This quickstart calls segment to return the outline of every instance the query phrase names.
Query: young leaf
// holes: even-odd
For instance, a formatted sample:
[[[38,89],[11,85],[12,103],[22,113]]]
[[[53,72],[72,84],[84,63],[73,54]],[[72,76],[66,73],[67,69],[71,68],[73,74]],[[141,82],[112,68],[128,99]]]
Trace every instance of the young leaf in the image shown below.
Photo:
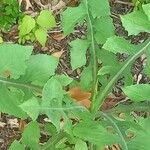
[[[24,150],[23,144],[22,146],[19,142],[15,140],[11,145],[8,150]]]
[[[104,45],[103,44],[103,48],[114,53],[114,54],[118,53],[122,53],[133,54],[137,51],[137,47],[135,45],[131,44],[123,38],[122,37],[115,36],[108,38],[108,39]]]
[[[74,135],[84,140],[86,140],[96,145],[104,147],[107,145],[110,145],[118,143],[118,137],[108,132],[104,127],[100,125],[100,123],[92,121],[84,121],[86,122],[81,122],[76,125],[73,130]]]
[[[33,98],[29,99],[29,100],[24,102],[24,103],[20,105],[20,108],[29,115],[32,119],[34,121],[38,118],[38,114],[39,115],[41,110],[40,105],[38,101],[34,96]]]
[[[30,33],[35,26],[35,20],[30,16],[26,15],[22,20],[21,25],[19,27],[19,35],[22,36],[26,35],[26,34]]]
[[[73,31],[74,27],[80,20],[84,19],[86,15],[86,11],[85,6],[81,3],[78,7],[74,8],[70,8],[72,7],[66,9],[63,13],[62,16],[62,26],[64,33],[64,35],[67,35]]]
[[[74,70],[86,64],[86,52],[89,45],[90,44],[86,41],[88,40],[75,39],[77,40],[72,41],[70,44],[71,48],[72,46],[71,51],[71,65],[73,70]]]
[[[47,32],[43,29],[37,29],[35,32],[36,39],[38,40],[40,44],[44,47],[47,40]]]
[[[39,143],[40,134],[40,130],[37,122],[30,122],[24,130],[23,134],[22,135],[22,143],[26,144],[26,145],[32,149],[39,150],[40,150]]]
[[[124,16],[121,16],[121,20],[123,25],[127,31],[128,31],[129,35],[136,35],[141,32],[146,32],[150,33],[150,21],[149,21],[147,16],[141,11],[135,11],[131,13]]]
[[[150,90],[150,85],[148,84],[136,84],[138,85],[134,85],[128,86],[123,88],[123,92],[132,100],[137,102],[141,101],[150,100],[150,94],[149,96]]]
[[[93,16],[93,18],[97,17],[101,17],[110,15],[109,2],[106,0],[97,0],[91,1],[85,0],[87,1],[91,12]]]
[[[110,16],[104,16],[106,17],[97,18],[95,22],[94,23],[95,31],[96,31],[94,36],[97,42],[97,43],[102,44],[104,44],[106,42],[107,38],[108,38],[115,35],[115,28],[113,24],[112,19]]]
[[[75,145],[75,149],[73,150],[88,150],[88,148],[86,142],[82,141],[83,140],[78,139]]]
[[[28,46],[23,46],[15,44],[0,44],[0,77],[3,77],[7,78],[7,77],[16,79],[18,78],[25,73],[25,69],[27,68],[27,62],[26,62],[29,58],[32,52],[32,47]]]
[[[56,26],[56,22],[54,16],[51,14],[53,13],[48,10],[42,10],[40,13],[40,14],[37,19],[36,21],[39,26],[44,29],[46,29],[46,30]]]
[[[21,80],[25,82],[30,82],[35,85],[43,86],[48,80],[50,77],[51,76],[55,74],[55,71],[57,67],[58,63],[59,60],[55,57],[44,54],[39,54],[35,55],[32,55],[29,60],[28,63],[28,68],[27,66],[26,72],[24,76],[22,76]]]

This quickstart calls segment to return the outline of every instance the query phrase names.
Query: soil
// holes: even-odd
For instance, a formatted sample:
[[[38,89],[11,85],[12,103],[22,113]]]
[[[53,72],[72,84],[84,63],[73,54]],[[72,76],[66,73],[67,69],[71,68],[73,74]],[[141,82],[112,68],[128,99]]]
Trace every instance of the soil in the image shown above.
[[[56,14],[57,21],[58,27],[51,31],[49,31],[49,38],[47,44],[46,42],[46,47],[42,48],[38,43],[34,43],[34,53],[41,53],[52,54],[58,52],[63,51],[63,53],[60,58],[60,62],[57,71],[59,73],[65,73],[72,77],[77,78],[81,75],[80,74],[81,70],[80,69],[74,70],[76,71],[71,70],[70,64],[69,47],[68,42],[74,39],[83,37],[86,30],[86,26],[85,25],[76,27],[76,32],[67,37],[63,37],[62,31],[60,25],[60,12],[55,12]],[[22,131],[27,122],[13,117],[6,114],[1,114],[0,121],[0,149],[3,150],[7,150],[9,146],[15,139],[19,139]],[[133,10],[133,7],[131,2],[127,0],[122,1],[114,0],[110,0],[112,19],[113,17],[114,24],[116,28],[116,33],[119,35],[131,40],[131,42],[135,44],[140,43],[147,39],[150,35],[146,33],[142,33],[137,36],[128,36],[127,32],[125,30],[122,26],[119,15],[123,15]],[[110,96],[106,101],[103,107],[104,110],[109,109],[115,106],[118,102],[123,100],[125,98],[124,97],[121,93],[120,86],[121,80],[114,89],[113,96]],[[17,25],[14,25],[11,29],[11,31],[6,33],[3,32],[1,33],[4,40],[4,41],[9,42],[17,43],[18,35]],[[135,81],[136,82],[143,68],[143,61],[140,57],[136,62],[133,68],[132,73],[133,71],[133,76],[136,76]],[[142,76],[139,82],[145,83],[150,81],[146,76],[142,74]],[[30,14],[31,13],[35,13],[41,9],[37,5],[33,3],[34,10],[31,10]],[[42,135],[41,142],[45,141],[47,139],[47,135],[43,134]],[[32,44],[29,42],[25,43],[28,44]],[[42,118],[41,122],[42,124],[43,120]],[[72,0],[72,2],[76,2],[74,1]],[[26,6],[22,6],[23,8]],[[119,57],[123,57],[125,56],[121,56]]]

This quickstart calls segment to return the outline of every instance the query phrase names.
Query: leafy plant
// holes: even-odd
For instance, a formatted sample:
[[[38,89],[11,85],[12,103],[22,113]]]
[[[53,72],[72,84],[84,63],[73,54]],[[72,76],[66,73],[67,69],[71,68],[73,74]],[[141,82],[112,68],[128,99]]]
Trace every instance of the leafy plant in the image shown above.
[[[21,24],[20,22],[19,31],[19,43],[25,43],[26,40],[31,40],[32,42],[36,40],[44,47],[47,40],[47,30],[51,28],[56,26],[55,18],[54,17],[50,11],[46,10],[42,10],[39,15],[35,18],[30,17],[32,16],[27,15],[23,18]]]
[[[60,149],[65,150],[79,149],[79,145],[83,149],[96,150],[103,149],[108,145],[119,144],[123,150],[149,150],[149,141],[150,136],[149,129],[149,118],[145,119],[141,117],[134,117],[131,113],[135,111],[149,111],[149,105],[141,102],[149,100],[149,94],[150,88],[149,84],[141,84],[137,85],[133,84],[132,76],[130,72],[132,65],[138,57],[145,53],[147,54],[148,62],[144,70],[149,76],[149,59],[150,39],[141,44],[135,45],[121,37],[115,35],[115,31],[110,14],[109,2],[105,0],[98,1],[82,0],[78,7],[68,8],[62,13],[62,25],[65,36],[73,32],[75,26],[84,22],[87,24],[87,35],[82,39],[78,39],[71,41],[70,45],[71,49],[71,65],[73,70],[83,66],[83,72],[81,73],[80,82],[74,80],[66,75],[56,75],[55,72],[59,60],[53,56],[49,56],[44,54],[32,55],[32,47],[4,43],[0,45],[0,111],[13,115],[20,118],[25,119],[30,117],[32,121],[25,128],[20,141],[14,141],[9,149],[11,150],[16,149],[21,150],[26,148],[36,150]],[[123,25],[130,35],[142,32],[150,32],[150,23],[149,16],[150,4],[143,4],[143,9],[135,11],[131,13],[121,17]],[[108,96],[118,79],[124,77],[124,85],[122,88],[124,94],[128,96],[134,103],[129,106],[120,105],[114,109],[102,112],[100,109],[105,100]],[[50,137],[48,141],[42,144],[39,143],[40,133],[40,127],[38,124],[38,116],[43,114],[47,115],[51,122],[44,125],[45,129]],[[85,93],[80,95],[80,99],[87,100],[91,92],[90,103],[91,101],[90,110],[73,101],[77,98],[70,91],[66,91],[66,86],[73,87],[79,92],[78,85]],[[28,16],[25,17],[32,22],[28,28],[24,26],[20,27],[20,34],[27,35],[32,32],[36,23],[46,29],[50,26],[47,22],[41,25],[42,21],[35,20]],[[125,52],[129,57],[123,61],[118,61],[116,54]],[[86,62],[86,53],[88,49],[91,58]],[[42,16],[39,20],[45,20]]]
[[[19,5],[17,0],[1,0],[0,5],[0,26],[1,30],[5,30],[5,31],[9,30],[12,25],[18,23],[21,18],[23,17],[23,13],[20,10]]]

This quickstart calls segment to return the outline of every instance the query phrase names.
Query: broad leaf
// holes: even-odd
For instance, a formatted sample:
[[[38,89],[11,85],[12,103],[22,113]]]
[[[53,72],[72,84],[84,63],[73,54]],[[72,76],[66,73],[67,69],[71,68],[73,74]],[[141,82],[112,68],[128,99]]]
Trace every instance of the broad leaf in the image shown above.
[[[88,150],[88,148],[86,142],[82,141],[83,140],[78,139],[75,145],[75,149],[73,150]]]
[[[86,41],[88,40],[75,39],[77,40],[72,41],[70,44],[71,48],[72,46],[71,51],[71,65],[73,70],[74,70],[86,64],[86,52],[89,45],[90,44]]]
[[[32,30],[35,26],[35,20],[30,16],[26,15],[23,19],[20,26],[19,27],[20,32],[19,33],[20,36],[23,36],[31,32]]]
[[[71,7],[66,9],[63,13],[62,16],[62,27],[65,35],[67,35],[73,31],[75,25],[81,20],[85,18],[86,14],[86,10],[84,5],[82,4],[79,5],[79,6],[75,8],[71,8]]]
[[[73,130],[74,135],[84,140],[86,140],[96,145],[102,146],[103,147],[107,145],[109,145],[116,144],[118,141],[118,137],[108,132],[104,127],[100,125],[100,123],[92,121],[87,121],[85,122],[81,122],[76,125]]]
[[[91,12],[94,18],[97,17],[107,16],[111,14],[110,13],[109,2],[106,0],[98,0],[90,1],[86,0],[89,6]]]
[[[19,142],[15,140],[11,145],[8,150],[24,150],[23,144],[22,146]]]
[[[138,85],[134,85],[128,86],[123,88],[123,91],[131,100],[139,102],[140,101],[150,100],[150,93],[149,95],[150,91],[150,85],[148,84],[136,84]]]
[[[15,44],[1,44],[0,47],[0,77],[11,78],[17,79],[18,78],[25,73],[25,69],[27,68],[27,61],[29,58],[32,52],[32,47],[28,46],[23,46]]]
[[[108,40],[106,42],[103,46],[103,48],[116,54],[117,53],[122,53],[133,54],[137,51],[137,47],[135,45],[131,44],[123,38],[116,36],[115,36],[108,38]]]
[[[146,32],[150,33],[150,21],[149,21],[147,16],[141,11],[135,11],[131,13],[124,16],[121,16],[121,20],[123,25],[127,31],[128,31],[129,35],[136,35],[141,32]]]
[[[149,19],[150,22],[150,3],[148,4],[142,5],[143,9],[145,13]]]
[[[42,10],[40,13],[40,14],[37,19],[36,21],[38,25],[44,29],[49,29],[56,26],[56,22],[54,17],[50,11],[46,10]]]
[[[107,38],[108,38],[115,35],[115,30],[112,20],[113,19],[109,16],[104,16],[106,17],[102,17],[97,19],[96,20],[94,23],[95,31],[96,29],[95,36],[97,43],[102,44],[104,44],[106,42]]]
[[[26,127],[24,130],[24,132],[22,134],[22,143],[23,143],[32,149],[38,150],[40,149],[39,145],[40,131],[39,127],[37,122],[30,122]]]
[[[58,63],[58,59],[55,57],[44,54],[39,54],[35,55],[32,55],[29,60],[28,63],[28,67],[27,67],[25,75],[20,79],[25,82],[30,82],[35,85],[43,86],[48,80],[50,77],[51,76],[55,74],[55,71],[57,67]]]

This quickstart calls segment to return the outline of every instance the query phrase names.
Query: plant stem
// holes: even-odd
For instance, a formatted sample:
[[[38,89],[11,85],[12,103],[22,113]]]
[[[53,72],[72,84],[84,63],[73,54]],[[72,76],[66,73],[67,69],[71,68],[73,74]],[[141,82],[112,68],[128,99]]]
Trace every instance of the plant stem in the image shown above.
[[[96,103],[94,107],[93,108],[93,112],[97,112],[99,108],[100,108],[104,101],[107,96],[107,95],[115,83],[125,70],[128,66],[142,54],[150,45],[150,40],[145,46],[138,51],[135,55],[131,56],[128,60],[124,65],[118,72],[110,81],[107,85],[102,92],[99,92],[96,98],[96,102],[95,100]]]
[[[93,78],[92,95],[92,106],[95,101],[97,90],[97,63],[96,50],[94,38],[94,33],[93,29],[92,20],[90,13],[89,14],[88,0],[85,0],[85,4],[87,13],[87,20],[89,32],[89,35],[91,43],[91,59],[93,67],[91,68],[93,68],[92,72]]]

